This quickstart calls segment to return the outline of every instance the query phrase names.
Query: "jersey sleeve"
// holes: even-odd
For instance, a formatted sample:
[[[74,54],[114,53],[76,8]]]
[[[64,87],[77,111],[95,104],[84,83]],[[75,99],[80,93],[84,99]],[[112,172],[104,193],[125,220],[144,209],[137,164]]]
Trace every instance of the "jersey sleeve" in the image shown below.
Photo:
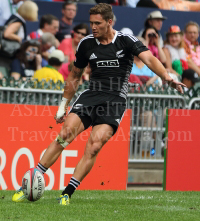
[[[132,35],[127,35],[126,38],[127,47],[128,47],[132,55],[137,56],[142,52],[150,50],[141,42],[141,41],[134,36]]]
[[[87,66],[89,61],[88,60],[85,55],[86,55],[87,50],[86,43],[85,41],[80,41],[80,42],[77,48],[76,53],[76,58],[74,62],[74,66],[78,68],[82,68],[81,69],[86,67]]]

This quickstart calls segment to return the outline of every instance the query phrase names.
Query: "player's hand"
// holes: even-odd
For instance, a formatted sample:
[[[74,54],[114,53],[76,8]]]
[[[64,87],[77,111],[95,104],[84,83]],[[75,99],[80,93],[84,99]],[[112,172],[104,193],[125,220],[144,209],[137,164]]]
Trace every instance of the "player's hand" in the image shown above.
[[[184,94],[184,89],[183,91],[182,85],[184,87],[188,87],[186,85],[180,82],[178,82],[172,79],[166,81],[170,87],[174,88],[175,89],[182,94]]]
[[[56,119],[56,123],[63,123],[65,120],[66,112],[68,104],[68,99],[67,99],[63,97],[61,103],[55,116],[54,117],[55,121]]]
[[[60,124],[64,122],[65,120],[66,113],[64,113],[64,115],[62,117],[58,118],[56,113],[55,117],[54,115],[54,119],[55,119],[57,124]]]

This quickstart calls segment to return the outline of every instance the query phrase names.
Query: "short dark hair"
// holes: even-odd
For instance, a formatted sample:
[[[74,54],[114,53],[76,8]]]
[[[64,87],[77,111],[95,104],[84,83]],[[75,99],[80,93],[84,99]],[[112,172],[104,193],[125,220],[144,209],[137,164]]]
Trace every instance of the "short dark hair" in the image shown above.
[[[48,64],[52,66],[59,66],[63,63],[61,62],[59,62],[61,61],[57,58],[53,57],[49,59],[48,60]]]
[[[77,9],[77,5],[76,1],[70,0],[72,1],[67,1],[63,3],[62,8],[63,9],[65,9],[66,6],[71,5],[75,5]]]
[[[88,25],[84,23],[82,23],[77,25],[73,28],[73,32],[74,30],[75,32],[81,29],[86,29],[86,35],[89,35],[90,33],[90,31]]]
[[[112,19],[113,21],[114,15],[114,14],[112,10],[112,6],[108,4],[104,3],[100,3],[96,5],[89,10],[90,15],[95,14],[100,14],[104,20],[109,21],[107,20]]]
[[[50,25],[50,23],[51,25],[53,20],[59,21],[57,20],[59,19],[55,16],[50,14],[45,14],[47,15],[43,15],[40,20],[40,26],[39,24],[40,29],[44,28],[44,26],[46,23]]]

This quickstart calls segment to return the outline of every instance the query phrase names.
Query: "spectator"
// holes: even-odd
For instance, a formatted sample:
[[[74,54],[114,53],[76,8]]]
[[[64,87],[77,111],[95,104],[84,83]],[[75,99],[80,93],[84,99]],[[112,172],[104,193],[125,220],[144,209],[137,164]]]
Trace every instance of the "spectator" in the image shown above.
[[[65,63],[63,64],[59,70],[59,71],[62,75],[64,78],[65,81],[68,78],[69,74],[71,71],[74,64],[74,61],[70,61],[72,62]],[[82,75],[82,79],[81,79],[79,84],[82,84],[82,82],[89,81],[90,76],[91,72],[91,69],[89,65],[84,69],[84,71]]]
[[[126,0],[126,6],[135,8],[137,4],[139,1],[140,0]]]
[[[63,63],[60,69],[59,70],[59,71],[62,75],[64,79],[64,81],[68,78],[69,74],[72,69],[73,63],[73,61],[70,62],[64,63]]]
[[[94,0],[78,0],[79,3],[85,3],[92,4],[96,4],[96,1]]]
[[[61,50],[62,50],[66,57],[67,62],[70,62],[75,60],[75,53],[78,45],[81,39],[89,34],[89,28],[86,24],[82,23],[78,25],[77,25],[73,28],[73,32],[71,34],[71,38],[65,39],[62,41],[58,49]]]
[[[22,44],[20,50],[17,55],[16,57],[17,58],[13,60],[11,64],[11,76],[15,78],[17,81],[20,77],[24,78],[28,78],[32,77],[35,71],[40,69],[41,67],[41,60],[42,62],[40,47],[40,43],[36,40],[29,40],[31,41],[27,41]]]
[[[26,0],[21,6],[20,6],[16,14],[11,16],[6,22],[5,25],[7,25],[7,27],[5,31],[4,32],[4,38],[14,41],[19,41],[17,42],[21,43],[23,39],[25,40],[27,36],[26,33],[26,21],[37,21],[38,17],[38,8],[36,4],[34,2]]]
[[[120,30],[123,34],[126,34],[133,35],[133,31],[129,28],[127,27],[125,27]]]
[[[81,78],[82,82],[89,81],[90,80],[90,76],[92,73],[92,71],[90,66],[88,63],[88,65],[84,70],[82,77],[82,80]]]
[[[186,70],[184,70],[182,76],[182,83],[184,83],[187,87],[186,89],[186,86],[184,90],[187,91],[192,87],[194,87],[195,83],[199,82],[200,80],[198,75],[194,70],[190,69]]]
[[[143,85],[143,84],[139,77],[134,74],[130,74],[128,82],[129,82],[129,92],[132,93],[137,92],[135,93],[140,92],[140,87],[144,86]]]
[[[197,70],[199,75],[200,75],[200,70],[196,64],[191,60],[193,59],[188,58],[186,53],[184,49],[183,34],[179,27],[180,26],[171,26],[168,31],[166,35],[166,40],[164,49],[163,49],[167,59],[166,62],[166,68],[168,68],[169,69],[171,73],[182,75],[183,71],[189,68]]]
[[[51,51],[50,49],[54,48],[55,51],[55,49],[56,39],[54,35],[50,33],[46,32],[47,33],[43,33],[43,34],[38,40],[41,44],[42,60],[42,67],[46,66],[47,64],[48,66],[48,59],[49,55],[53,50]]]
[[[58,18],[53,15],[49,14],[45,15],[43,15],[40,20],[40,26],[39,24],[40,29],[36,30],[38,31],[32,32],[30,33],[29,38],[32,39],[36,39],[40,38],[43,34],[44,33],[48,32],[54,35],[58,32],[59,28],[59,22]],[[56,38],[56,48],[58,47],[60,43],[59,42]]]
[[[99,3],[105,3],[115,5],[124,5],[125,4],[125,0],[96,0],[97,5]]]
[[[52,0],[50,1],[59,2],[69,1],[76,2],[83,3],[96,4],[96,1],[94,0]],[[50,0],[45,0],[48,1]]]
[[[188,69],[187,56],[184,50],[183,43],[182,33],[179,27],[180,26],[171,26],[168,31],[166,35],[166,39],[165,44],[164,51],[167,59],[166,64],[166,68],[168,68],[169,69],[171,73],[173,73],[177,75],[182,75],[183,69]]]
[[[44,79],[48,82],[49,80],[53,80],[55,84],[56,83],[59,81],[60,81],[63,83],[64,83],[64,79],[62,75],[63,74],[60,74],[58,70],[59,70],[61,66],[65,59],[64,55],[62,51],[55,49],[49,56],[48,62],[48,66],[44,67],[41,69],[36,71],[33,77],[34,78],[39,80],[40,82],[43,78]]]
[[[137,3],[136,7],[147,7],[154,8],[158,8],[158,6],[151,0],[141,0]],[[133,0],[129,0],[131,1]]]
[[[72,28],[73,30],[74,24],[73,26],[73,21],[76,15],[77,9],[77,4],[75,2],[71,1],[66,1],[68,2],[63,3],[62,10],[62,15],[63,15],[61,19],[60,20],[60,25],[58,33],[57,32],[56,37],[60,42],[65,38],[69,38],[71,33]]]
[[[144,25],[145,26],[145,30],[148,26],[152,26],[159,32],[160,40],[160,46],[163,47],[163,39],[161,34],[160,33],[163,23],[163,21],[167,19],[167,17],[164,17],[160,11],[154,11],[148,14]],[[142,34],[144,31],[144,29],[143,29],[139,32],[138,36],[142,36]]]
[[[148,86],[152,84],[158,84],[157,78],[158,79],[159,77],[146,66],[137,56],[134,56],[134,61],[131,73],[131,75],[133,74],[137,76],[142,82],[142,83],[147,85]],[[144,38],[138,37],[139,40],[146,46],[147,46],[147,43]]]
[[[115,26],[117,19],[115,15],[113,16],[113,20],[112,27],[114,27]]]
[[[160,37],[158,32],[157,29],[152,26],[150,26],[146,28],[143,33],[142,36],[146,41],[147,46],[155,57],[156,57],[163,63],[167,62],[166,61],[166,57],[164,52],[161,46],[160,45]]]
[[[1,80],[4,76],[2,72],[0,70],[0,78]]]
[[[194,2],[183,0],[158,0],[160,1],[156,0],[152,0],[154,4],[155,3],[160,9],[170,10],[187,11],[200,11],[200,3],[198,2]]]
[[[200,46],[198,42],[199,32],[200,31],[199,26],[196,22],[191,21],[186,24],[184,32],[185,32],[184,37],[184,43],[185,50],[187,54],[200,69]]]
[[[24,0],[1,0],[0,3],[0,26],[3,26],[7,20],[8,20],[11,15],[16,13],[18,8],[20,7]]]

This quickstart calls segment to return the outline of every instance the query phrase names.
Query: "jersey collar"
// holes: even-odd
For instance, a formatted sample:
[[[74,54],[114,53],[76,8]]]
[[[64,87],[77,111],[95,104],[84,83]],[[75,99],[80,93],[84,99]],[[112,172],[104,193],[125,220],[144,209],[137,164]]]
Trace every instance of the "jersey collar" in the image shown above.
[[[118,33],[118,31],[115,31],[115,33],[114,37],[112,41],[112,43],[114,43],[117,37]],[[100,43],[98,39],[96,37],[95,39],[98,45],[100,45]]]
[[[112,42],[113,43],[114,43],[117,37],[118,33],[119,32],[115,30],[115,34],[113,39]]]

